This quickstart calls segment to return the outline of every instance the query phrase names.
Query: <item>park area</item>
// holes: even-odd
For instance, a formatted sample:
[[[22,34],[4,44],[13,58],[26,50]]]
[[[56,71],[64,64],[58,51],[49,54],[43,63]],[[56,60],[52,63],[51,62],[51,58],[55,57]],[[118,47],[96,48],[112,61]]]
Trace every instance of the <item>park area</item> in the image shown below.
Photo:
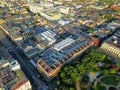
[[[120,76],[114,75],[109,75],[105,76],[102,76],[98,78],[97,79],[92,86],[92,89],[90,90],[120,90]]]
[[[91,90],[120,90],[120,76],[117,75],[117,74],[120,70],[120,64],[114,62],[103,53],[100,49],[96,48],[90,48],[90,49],[86,51],[82,57],[76,58],[79,60],[74,60],[73,62],[68,64],[61,68],[60,72],[58,73],[58,77],[57,86],[58,90],[87,90],[89,88]],[[78,88],[78,84],[80,84],[79,87],[81,88]]]
[[[82,77],[81,76],[86,73],[92,71],[97,71],[98,67],[97,69],[96,67],[98,63],[98,62],[103,61],[107,58],[105,54],[104,54],[99,50],[95,48],[90,48],[92,49],[87,50],[82,57],[79,57],[79,60],[72,62],[72,64],[67,65],[63,67],[60,71],[58,76],[58,80],[57,84],[58,86],[58,90],[76,90],[75,83],[80,80],[81,80]]]

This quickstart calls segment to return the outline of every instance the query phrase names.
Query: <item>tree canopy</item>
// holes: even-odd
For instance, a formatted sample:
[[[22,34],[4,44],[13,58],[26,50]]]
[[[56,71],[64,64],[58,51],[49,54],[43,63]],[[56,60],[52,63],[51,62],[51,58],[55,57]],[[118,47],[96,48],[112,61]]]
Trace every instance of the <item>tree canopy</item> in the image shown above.
[[[105,3],[110,4],[114,3],[115,0],[98,0],[101,2]]]
[[[57,90],[62,90],[62,88],[66,88],[64,87],[71,89],[69,87],[73,86],[74,87],[75,82],[81,79],[81,76],[85,73],[92,71],[94,71],[94,68],[99,61],[102,61],[106,59],[106,55],[105,55],[102,53],[97,49],[91,49],[87,51],[84,55],[79,63],[72,65],[74,64],[66,66],[62,68],[58,76],[59,76],[59,80],[58,85],[59,89]],[[113,72],[111,69],[111,73],[113,73]],[[64,89],[66,90],[68,89]]]

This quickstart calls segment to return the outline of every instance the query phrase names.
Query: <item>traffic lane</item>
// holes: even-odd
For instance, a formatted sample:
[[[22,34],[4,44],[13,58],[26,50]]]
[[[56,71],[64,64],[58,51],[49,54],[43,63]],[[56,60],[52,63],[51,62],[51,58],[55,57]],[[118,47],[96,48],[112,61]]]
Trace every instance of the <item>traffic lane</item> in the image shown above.
[[[40,87],[43,86],[44,88],[44,90],[47,90],[48,87],[46,86],[44,82],[43,82],[38,78],[38,74],[36,74],[37,72],[35,68],[34,71],[31,69],[29,65],[31,65],[27,63],[29,63],[28,60],[25,59],[27,59],[24,55],[23,57],[23,53],[20,52],[22,51],[17,50],[15,51],[24,59],[19,61],[21,61],[25,64],[27,64],[24,66],[28,66],[25,68],[29,69],[29,70],[31,73],[32,77],[35,81],[35,82],[39,88]],[[36,72],[36,73],[35,74],[35,72]]]
[[[16,50],[17,54],[19,54],[18,57],[22,59],[19,59],[19,61],[23,67],[25,67],[32,76],[33,78],[33,76],[36,77],[36,74],[35,76],[34,71],[33,73],[29,67],[29,66],[30,65],[25,62],[26,60],[24,56],[22,56],[20,52]],[[19,55],[20,55],[20,56],[19,57]]]
[[[33,80],[31,71],[30,71],[27,66],[23,61],[22,63],[23,59],[22,61],[21,56],[20,58],[18,54],[17,56],[17,52],[16,54],[14,50],[10,50],[12,51],[8,51],[12,57],[18,61],[20,65],[22,70],[30,81],[32,85],[34,82],[34,80]]]

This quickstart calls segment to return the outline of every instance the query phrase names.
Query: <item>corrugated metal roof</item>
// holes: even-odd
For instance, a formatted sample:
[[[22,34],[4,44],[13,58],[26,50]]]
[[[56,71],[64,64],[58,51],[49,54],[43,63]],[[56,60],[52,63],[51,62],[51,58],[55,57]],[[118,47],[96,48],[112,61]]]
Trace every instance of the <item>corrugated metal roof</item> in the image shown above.
[[[59,51],[60,50],[67,46],[68,46],[72,43],[76,41],[75,40],[71,38],[67,37],[69,38],[67,38],[64,40],[63,40],[60,42],[54,45],[55,49]]]

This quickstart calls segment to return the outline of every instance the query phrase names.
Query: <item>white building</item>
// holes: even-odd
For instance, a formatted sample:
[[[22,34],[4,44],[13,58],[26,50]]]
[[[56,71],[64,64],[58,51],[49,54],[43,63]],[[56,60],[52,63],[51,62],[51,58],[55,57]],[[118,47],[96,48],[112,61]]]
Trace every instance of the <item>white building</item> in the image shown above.
[[[60,42],[54,45],[53,48],[59,51],[67,46],[68,46],[74,42],[75,42],[75,40],[71,38],[67,37],[69,38],[67,38],[64,40],[63,40]]]
[[[47,40],[49,45],[51,45],[57,40],[55,39],[56,33],[52,32],[54,31],[49,30],[47,31],[46,31],[42,33],[41,32],[38,36],[42,38],[43,40]]]
[[[53,3],[57,5],[62,5],[62,2],[58,1],[54,1]]]
[[[45,9],[53,7],[53,3],[47,2],[40,2],[40,4],[32,4],[34,3],[31,4],[30,2],[29,7],[31,12],[37,13],[41,13],[41,11],[45,10]]]
[[[42,16],[49,20],[57,20],[61,18],[62,16],[62,14],[57,12],[55,9],[50,9],[46,11],[44,11],[40,13],[41,15]]]
[[[12,60],[14,61],[10,62],[10,66],[13,71],[15,71],[21,69],[20,66],[20,65],[17,60]]]
[[[40,4],[41,6],[46,8],[50,8],[54,6],[53,3],[47,2],[41,2]]]
[[[35,4],[29,4],[29,8],[31,12],[36,13],[40,13],[43,9],[43,7],[39,5]]]
[[[105,42],[104,42],[101,47],[101,49],[102,49],[109,54],[115,57],[120,58],[120,48],[117,47],[109,43]]]
[[[105,51],[107,53],[117,58],[120,58],[120,30],[115,33],[115,34],[102,44],[101,49]]]
[[[57,7],[58,12],[66,14],[68,14],[70,10],[70,7],[64,6],[61,6]]]

